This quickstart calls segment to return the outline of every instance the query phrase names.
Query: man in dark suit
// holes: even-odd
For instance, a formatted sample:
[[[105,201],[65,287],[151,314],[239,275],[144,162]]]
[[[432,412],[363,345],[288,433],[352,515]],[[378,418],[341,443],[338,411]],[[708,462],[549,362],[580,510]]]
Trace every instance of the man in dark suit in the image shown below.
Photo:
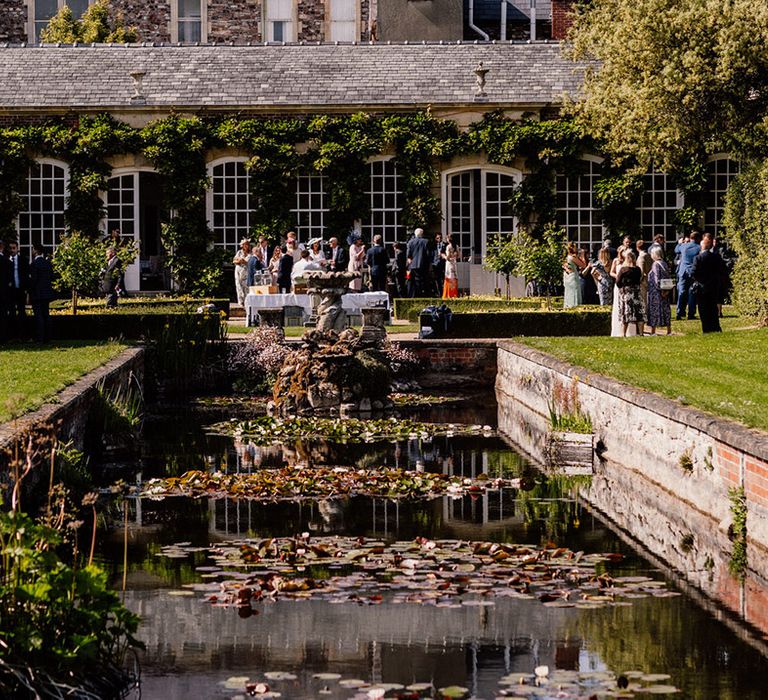
[[[9,258],[5,254],[5,242],[0,238],[0,342],[6,340],[10,337],[9,314],[12,296],[12,270]]]
[[[35,320],[36,338],[39,343],[46,343],[49,339],[49,308],[50,302],[54,297],[53,282],[54,272],[50,261],[46,259],[44,249],[41,244],[37,243],[33,245],[33,260],[30,267],[30,279],[29,292]]]
[[[398,296],[404,298],[408,296],[406,281],[407,265],[407,258],[404,244],[397,241],[394,245],[395,278]]]
[[[122,272],[120,262],[114,247],[109,247],[106,254],[107,260],[106,267],[102,269],[102,291],[106,296],[106,304],[107,308],[116,308],[118,303],[118,293],[119,283]]]
[[[29,282],[29,261],[20,253],[17,241],[9,241],[8,246],[8,258],[10,266],[11,280],[11,298],[9,310],[9,320],[12,334],[17,337],[25,336],[26,306],[27,291]]]
[[[719,254],[713,250],[713,236],[706,232],[701,239],[701,250],[693,260],[690,273],[693,282],[697,287],[695,296],[698,307],[703,333],[717,332],[721,331],[719,320],[718,306],[725,265]]]
[[[436,233],[431,252],[432,256],[432,269],[433,285],[435,289],[435,296],[442,297],[445,274],[446,262],[444,255],[447,245],[443,240],[441,233]]]
[[[337,238],[334,237],[329,240],[329,244],[331,251],[329,261],[329,271],[336,272],[346,271],[348,264],[348,256],[346,250],[339,245]]]
[[[414,237],[408,242],[407,249],[407,254],[408,266],[410,273],[410,287],[409,291],[410,297],[422,297],[426,296],[426,285],[429,275],[431,260],[429,253],[428,243],[424,236],[424,230],[418,227],[414,232]]]
[[[387,279],[387,272],[389,261],[389,257],[385,249],[382,244],[382,235],[375,235],[373,238],[373,246],[366,252],[366,264],[370,268],[371,280],[371,287],[372,291],[386,291]]]
[[[293,255],[288,249],[287,245],[283,245],[281,248],[282,255],[280,259],[278,267],[277,282],[279,293],[284,293],[289,294],[292,289],[292,273],[294,264]]]

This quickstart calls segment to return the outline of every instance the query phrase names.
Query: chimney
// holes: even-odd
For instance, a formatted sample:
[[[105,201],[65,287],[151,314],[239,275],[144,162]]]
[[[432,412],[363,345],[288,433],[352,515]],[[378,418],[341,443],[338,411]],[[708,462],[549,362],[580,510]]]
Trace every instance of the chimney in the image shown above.
[[[552,39],[560,41],[565,39],[573,20],[574,7],[574,0],[552,0]]]

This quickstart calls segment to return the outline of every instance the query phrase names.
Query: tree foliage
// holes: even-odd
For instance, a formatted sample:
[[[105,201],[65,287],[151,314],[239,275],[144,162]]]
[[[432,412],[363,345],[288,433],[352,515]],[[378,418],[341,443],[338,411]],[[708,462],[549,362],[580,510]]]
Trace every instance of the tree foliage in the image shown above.
[[[514,236],[497,234],[494,240],[489,243],[484,265],[485,268],[504,276],[506,283],[506,298],[510,297],[510,277],[515,274],[517,263],[517,245]]]
[[[768,120],[768,4],[751,0],[594,0],[583,5],[576,18],[571,35],[571,57],[588,62],[582,99],[572,106],[580,124],[618,158],[634,161],[641,170],[654,165],[668,172],[682,171],[691,160],[718,152],[757,154],[766,152]]]
[[[66,44],[83,43],[135,43],[138,39],[136,27],[126,27],[122,11],[113,12],[110,0],[96,0],[85,12],[80,20],[75,19],[71,10],[65,3],[41,33],[41,41],[45,43],[62,43]]]
[[[73,315],[77,313],[77,297],[87,293],[91,293],[97,288],[100,272],[105,263],[105,245],[79,232],[73,232],[61,239],[53,257],[53,266],[58,278],[57,285],[59,289],[71,291]]]
[[[549,226],[545,229],[540,238],[536,238],[526,230],[521,230],[515,238],[515,256],[516,260],[515,273],[529,280],[533,280],[546,287],[547,291],[547,304],[550,305],[550,288],[561,284],[563,276],[563,263],[565,256],[565,232],[553,226]]]
[[[727,239],[730,247],[738,256],[733,272],[733,299],[742,313],[753,318],[762,325],[768,325],[768,161],[763,161],[747,168],[743,174],[732,183],[728,191],[723,223],[727,232]]]

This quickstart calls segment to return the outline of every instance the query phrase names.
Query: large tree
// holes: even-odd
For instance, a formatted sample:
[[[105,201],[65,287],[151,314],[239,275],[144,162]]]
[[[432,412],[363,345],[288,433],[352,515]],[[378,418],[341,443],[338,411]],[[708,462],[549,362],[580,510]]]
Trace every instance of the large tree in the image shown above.
[[[671,172],[684,170],[690,159],[722,151],[757,156],[768,154],[768,3],[763,0],[585,0],[579,7],[570,37],[569,54],[575,59],[588,62],[583,91],[572,107],[588,132],[604,142],[608,151],[618,158],[637,162],[641,168],[652,164]]]

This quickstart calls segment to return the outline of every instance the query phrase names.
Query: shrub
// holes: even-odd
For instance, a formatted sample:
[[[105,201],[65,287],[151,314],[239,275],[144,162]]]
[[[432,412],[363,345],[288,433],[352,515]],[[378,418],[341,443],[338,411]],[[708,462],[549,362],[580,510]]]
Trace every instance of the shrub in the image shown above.
[[[399,298],[394,300],[394,314],[397,319],[416,322],[422,309],[431,306],[446,303],[454,313],[490,311],[505,311],[521,309],[540,309],[546,305],[546,299],[542,297],[524,297],[512,298],[507,300],[496,297],[466,297],[447,300],[435,298]]]
[[[229,365],[233,373],[245,376],[237,377],[235,381],[235,389],[244,393],[252,393],[260,389],[267,390],[271,388],[284,361],[290,349],[285,345],[283,330],[278,327],[260,327],[248,334],[243,342],[237,344],[230,349]]]
[[[424,364],[420,358],[413,352],[403,347],[398,343],[387,343],[382,351],[389,366],[393,378],[398,379],[412,379],[420,372]]]

